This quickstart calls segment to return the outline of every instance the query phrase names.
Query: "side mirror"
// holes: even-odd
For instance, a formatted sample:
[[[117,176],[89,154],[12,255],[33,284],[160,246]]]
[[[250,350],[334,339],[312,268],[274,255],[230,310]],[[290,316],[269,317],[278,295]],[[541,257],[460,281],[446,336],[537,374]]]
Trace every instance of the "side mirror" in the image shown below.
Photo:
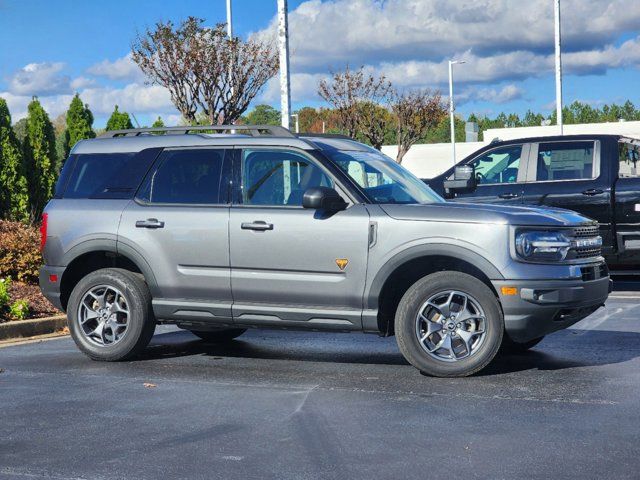
[[[304,208],[331,211],[338,211],[346,209],[347,204],[337,191],[332,188],[326,187],[313,187],[306,190],[303,195],[302,205]]]
[[[475,190],[477,183],[474,168],[468,165],[461,166],[456,166],[454,172],[453,179],[451,177],[443,182],[445,190],[453,192],[454,191],[470,191]]]

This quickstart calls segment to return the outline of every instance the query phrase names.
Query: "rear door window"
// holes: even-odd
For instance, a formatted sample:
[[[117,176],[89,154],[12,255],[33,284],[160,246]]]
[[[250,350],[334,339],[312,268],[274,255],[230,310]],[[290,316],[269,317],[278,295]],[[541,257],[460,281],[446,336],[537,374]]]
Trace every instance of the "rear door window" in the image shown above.
[[[638,145],[626,142],[619,142],[619,178],[636,178],[640,177],[640,146]]]
[[[159,149],[148,149],[140,152],[128,153],[104,153],[72,155],[65,164],[56,188],[56,197],[76,199],[86,198],[123,199],[132,198],[145,175],[159,152]]]
[[[570,180],[585,179],[590,179],[594,178],[594,141],[577,141],[575,142],[561,142],[539,143],[538,150],[536,176],[536,181]]]
[[[157,204],[187,204],[206,205],[227,203],[226,189],[222,184],[224,160],[226,151],[222,149],[183,149],[181,150],[166,150],[161,154],[157,166],[146,178],[137,196],[138,199],[146,203]]]

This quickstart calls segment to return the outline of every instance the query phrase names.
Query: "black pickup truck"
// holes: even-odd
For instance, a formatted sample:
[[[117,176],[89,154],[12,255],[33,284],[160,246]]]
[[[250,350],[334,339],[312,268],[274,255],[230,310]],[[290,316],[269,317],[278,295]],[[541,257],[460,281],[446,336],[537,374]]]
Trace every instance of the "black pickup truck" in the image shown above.
[[[426,181],[431,187],[452,201],[495,203],[510,205],[540,205],[573,210],[599,221],[603,245],[603,253],[610,269],[617,274],[640,274],[640,168],[640,140],[616,135],[572,135],[531,138],[495,142],[475,152],[441,175]]]

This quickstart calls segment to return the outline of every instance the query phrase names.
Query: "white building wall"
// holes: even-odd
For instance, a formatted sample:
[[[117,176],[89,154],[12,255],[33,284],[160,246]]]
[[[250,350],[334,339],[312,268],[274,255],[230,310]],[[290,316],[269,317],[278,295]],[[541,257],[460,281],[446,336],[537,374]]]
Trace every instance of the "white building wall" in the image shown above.
[[[624,122],[596,123],[588,124],[564,124],[564,135],[593,134],[612,134],[628,136],[640,139],[640,121],[626,121]],[[538,137],[558,135],[558,127],[554,125],[549,126],[523,127],[510,128],[489,129],[484,132],[484,139],[487,143],[497,138],[501,140],[506,140],[522,138]]]

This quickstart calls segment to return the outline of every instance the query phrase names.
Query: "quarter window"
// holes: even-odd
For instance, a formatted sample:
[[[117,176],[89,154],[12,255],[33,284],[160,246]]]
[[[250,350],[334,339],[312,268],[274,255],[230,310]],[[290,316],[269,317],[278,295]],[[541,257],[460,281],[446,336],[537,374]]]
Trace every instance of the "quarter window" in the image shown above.
[[[559,180],[588,179],[593,178],[593,170],[594,142],[590,141],[584,142],[563,142],[543,143],[539,144],[537,162],[536,181]]]
[[[185,150],[166,150],[161,155],[158,168],[148,176],[138,195],[139,199],[148,203],[175,204],[214,204],[225,203],[221,197],[221,184],[224,155],[225,150],[207,149],[189,149]]]
[[[513,145],[506,147],[497,148],[473,160],[471,164],[474,168],[478,184],[498,184],[513,183],[517,182],[520,160],[522,153],[522,145]]]
[[[619,142],[619,178],[634,178],[640,176],[638,169],[640,161],[640,146],[625,142]]]
[[[309,188],[318,186],[333,187],[333,182],[322,170],[303,155],[293,152],[281,150],[244,150],[242,155],[243,195],[243,204],[250,205],[297,206],[302,206],[303,193]]]

